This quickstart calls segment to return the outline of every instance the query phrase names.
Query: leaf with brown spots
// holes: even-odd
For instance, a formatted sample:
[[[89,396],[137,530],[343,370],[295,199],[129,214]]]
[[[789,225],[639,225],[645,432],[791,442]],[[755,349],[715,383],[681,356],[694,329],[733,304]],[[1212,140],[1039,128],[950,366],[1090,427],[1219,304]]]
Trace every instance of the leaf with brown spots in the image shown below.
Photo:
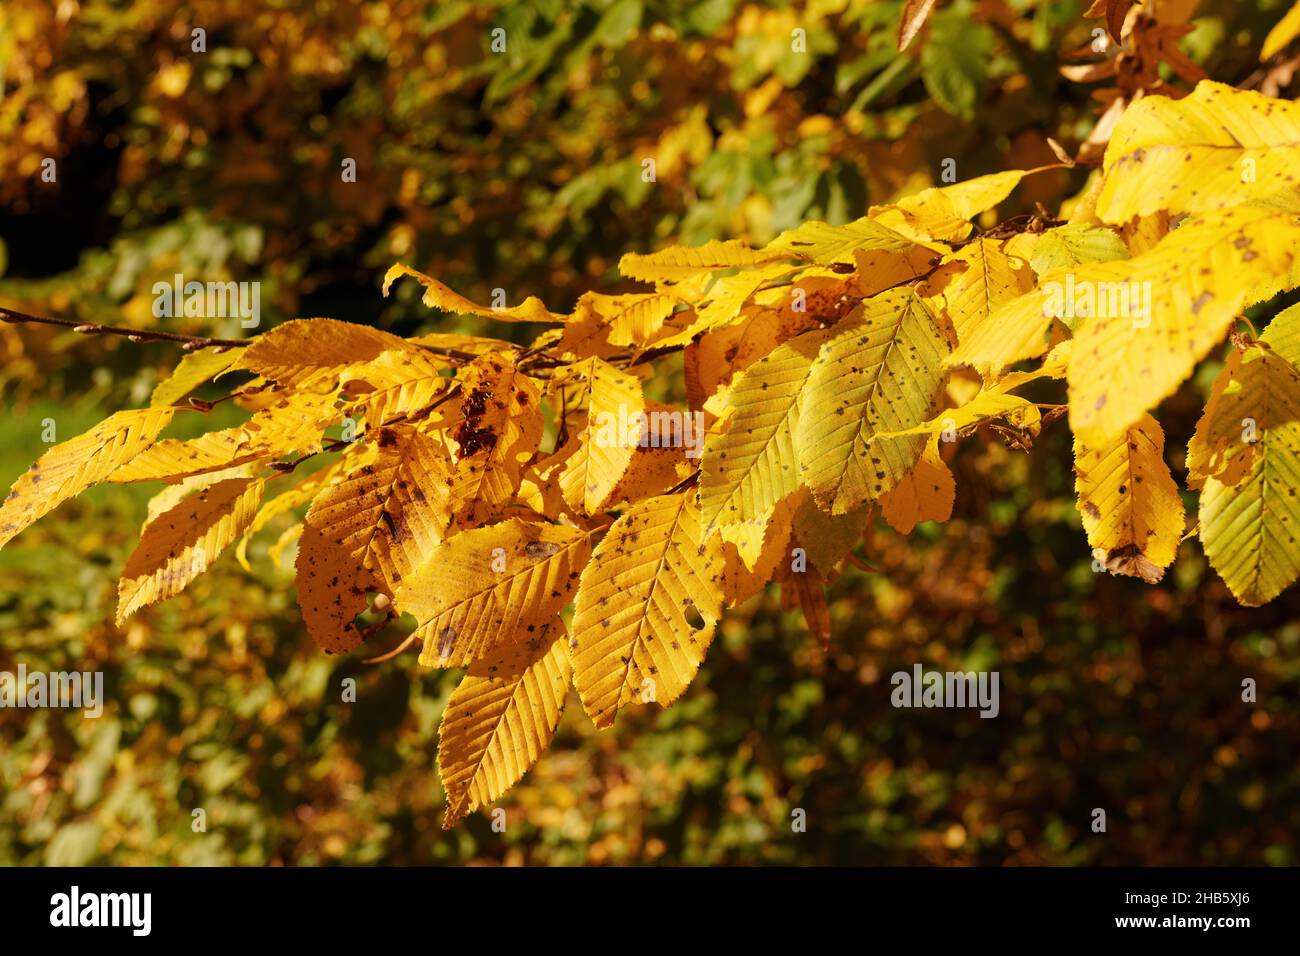
[[[1147,96],[1127,108],[1111,137],[1104,159],[1105,181],[1097,203],[1097,213],[1104,222],[1119,225],[1137,216],[1146,217],[1163,210],[1173,214],[1198,214],[1231,207],[1297,187],[1296,170],[1300,163],[1300,104],[1203,80],[1190,96],[1176,100],[1161,96]]]
[[[125,566],[119,586],[119,598],[116,620],[119,625],[140,608],[175,595],[206,570],[224,549],[244,531],[255,515],[261,500],[264,484],[261,479],[244,477],[227,479],[194,493],[146,524],[139,543]]]
[[[780,305],[763,306],[762,297],[756,296],[754,304],[746,307],[736,321],[717,329],[708,331],[685,349],[683,356],[688,400],[692,408],[700,408],[725,385],[781,344],[803,333],[821,327],[814,316],[823,316],[830,320],[838,318],[842,304],[840,300],[847,290],[849,276],[838,275],[833,279],[814,274],[831,270],[810,270],[800,273],[793,285],[780,288]],[[795,290],[802,290],[804,311],[793,310]]]
[[[627,469],[607,500],[606,507],[611,508],[663,494],[694,472],[697,467],[685,456],[686,448],[679,442],[674,442],[671,426],[673,408],[651,400],[646,400],[647,423],[649,430],[647,441],[634,449]]]
[[[677,700],[692,680],[710,644],[721,609],[724,573],[720,542],[715,536],[701,546],[695,538],[699,517],[692,493],[658,497],[637,503],[615,522],[597,548],[583,573],[576,603],[571,650],[575,683],[586,711],[598,728],[612,726],[619,709],[631,702],[654,702],[665,708]]]
[[[812,369],[813,362],[830,332],[820,331],[800,336],[782,345],[741,374],[724,395],[728,407],[733,410],[729,418],[711,431],[705,443],[700,490],[701,519],[706,536],[716,527],[757,521],[799,486],[798,460],[794,444],[799,398]]]
[[[519,487],[524,467],[537,450],[543,427],[539,393],[535,384],[506,357],[488,353],[462,369],[458,379],[461,391],[459,407],[460,420],[451,434],[457,446],[453,496],[456,502],[455,519],[459,528],[477,526],[488,520],[513,497]]]
[[[922,424],[932,415],[941,390],[948,345],[931,312],[910,289],[896,289],[869,300],[838,326],[815,360],[801,395],[795,437],[802,478],[824,510],[840,515],[882,496],[909,472],[920,456],[926,441],[920,436],[882,438],[881,433],[900,432]]]
[[[1075,290],[1093,290],[1094,307],[1077,332],[1068,371],[1071,428],[1094,445],[1103,444],[1121,434],[1180,386],[1200,360],[1224,337],[1242,308],[1292,285],[1290,274],[1300,258],[1300,217],[1288,210],[1259,206],[1244,206],[1195,218],[1175,229],[1151,251],[1127,261],[1095,264],[1078,269],[1073,276]]]
[[[1076,437],[1074,449],[1078,505],[1090,546],[1103,566],[1113,574],[1141,577],[1150,584],[1161,580],[1165,569],[1173,562],[1185,525],[1185,512],[1177,487],[1164,458],[1164,434],[1158,423],[1147,414],[1121,437],[1101,445],[1091,446]]]
[[[367,607],[367,593],[374,591],[393,596],[406,577],[434,551],[445,535],[450,514],[448,453],[440,441],[410,426],[383,427],[375,436],[378,450],[373,462],[362,459],[337,483],[328,484],[314,500],[306,518],[296,566],[298,601],[312,639],[328,652],[348,651],[361,641],[353,619]]]
[[[557,525],[543,525],[512,518],[507,521],[459,533],[434,550],[417,570],[404,578],[393,597],[397,609],[413,614],[419,624],[414,635],[424,643],[419,662],[427,666],[463,667],[506,644],[526,642],[534,638],[569,601],[578,584],[579,574],[591,553],[589,535],[575,529]]]
[[[1256,606],[1269,602],[1300,577],[1300,371],[1289,359],[1292,312],[1278,317],[1261,338],[1262,344],[1232,355],[1215,386],[1214,393],[1189,445],[1188,468],[1203,485],[1199,507],[1200,535],[1208,560],[1243,605]]]

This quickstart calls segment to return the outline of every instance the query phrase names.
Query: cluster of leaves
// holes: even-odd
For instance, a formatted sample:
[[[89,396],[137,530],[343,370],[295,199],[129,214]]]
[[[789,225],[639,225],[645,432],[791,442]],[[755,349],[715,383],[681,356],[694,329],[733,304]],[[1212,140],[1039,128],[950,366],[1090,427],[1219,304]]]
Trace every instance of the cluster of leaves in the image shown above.
[[[298,539],[297,594],[311,636],[329,652],[354,650],[398,612],[411,615],[422,664],[467,669],[443,716],[439,760],[452,823],[511,787],[551,741],[571,684],[598,729],[631,703],[673,704],[696,674],[724,609],[741,604],[773,580],[824,642],[830,633],[823,587],[879,517],[901,533],[950,514],[956,484],[944,460],[958,437],[986,425],[1022,449],[1066,411],[1075,442],[1078,506],[1097,561],[1112,573],[1159,581],[1188,528],[1154,411],[1231,332],[1245,308],[1300,285],[1300,203],[1287,162],[1300,120],[1294,104],[1207,82],[1181,101],[1149,95],[1124,111],[1104,158],[1064,221],[1034,216],[975,233],[973,222],[1039,169],[1000,173],[914,194],[843,225],[810,220],[757,249],[733,240],[622,257],[622,274],[654,290],[616,295],[585,293],[570,314],[555,314],[534,297],[512,307],[483,307],[404,265],[391,269],[384,285],[411,274],[423,285],[425,305],[444,311],[554,326],[527,346],[443,332],[405,339],[372,328],[324,319],[291,321],[236,349],[193,351],[155,392],[150,408],[121,412],[41,457],[0,507],[0,546],[61,502],[98,482],[165,481],[119,584],[118,620],[183,589],[231,544],[243,561],[248,539],[276,516],[311,502],[280,544]],[[1285,310],[1261,336],[1241,327],[1188,448],[1189,485],[1200,489],[1198,532],[1210,561],[1243,605],[1267,603],[1300,576],[1300,310]],[[232,396],[253,413],[245,423],[185,440],[161,436],[180,410],[211,411],[211,401],[182,399],[211,377],[247,376]],[[681,352],[689,405],[683,412],[646,397],[650,368]],[[1049,291],[1147,288],[1145,323],[1099,293],[1051,309]],[[267,499],[266,488],[325,452],[338,457]],[[1043,405],[1018,392],[1064,379],[1068,402]],[[705,429],[702,461],[688,454],[697,414]]]
[[[905,0],[819,0],[805,3],[673,2],[417,2],[352,4],[323,14],[315,2],[197,1],[193,3],[11,0],[0,13],[0,235],[10,243],[11,267],[0,293],[36,309],[151,328],[151,287],[180,273],[209,281],[260,280],[266,325],[294,315],[347,314],[410,331],[419,317],[414,301],[401,295],[381,309],[372,292],[385,265],[400,258],[483,300],[494,287],[540,292],[566,307],[587,287],[614,288],[614,251],[732,236],[759,244],[811,217],[843,225],[867,205],[928,184],[948,158],[965,170],[1036,166],[1052,159],[1048,136],[1068,145],[1087,138],[1097,106],[1058,68],[1058,50],[1088,46],[1083,0],[953,0],[931,5],[904,52],[895,43]],[[108,346],[70,335],[22,337],[0,325],[0,387],[25,396],[83,382],[88,370],[118,356],[116,400],[137,399],[164,363],[121,358]],[[1273,22],[1268,12],[1224,0],[1203,0],[1196,29],[1178,47],[1216,75],[1235,78],[1254,55],[1234,39]],[[1044,176],[1024,197],[1054,205],[1064,177]],[[341,181],[343,159],[357,160],[357,182]],[[506,52],[490,49],[494,28],[506,30]],[[206,30],[206,53],[191,49],[194,28]],[[58,161],[57,182],[42,179],[47,158]],[[656,183],[642,177],[646,158],[656,160]],[[191,328],[198,334],[237,334],[234,329]]]
[[[183,865],[517,863],[573,865],[648,863],[1099,864],[1294,863],[1300,772],[1291,756],[1300,737],[1300,625],[1284,600],[1262,609],[1239,609],[1190,544],[1160,588],[1091,572],[1070,506],[1069,434],[1049,429],[1033,457],[987,442],[963,442],[953,466],[962,488],[951,520],[905,537],[881,528],[870,553],[879,575],[848,569],[827,594],[838,637],[827,654],[766,596],[726,617],[690,692],[674,708],[627,710],[610,731],[595,731],[579,706],[568,707],[549,751],[499,803],[510,823],[503,834],[481,813],[450,832],[439,831],[443,794],[431,767],[430,739],[459,672],[421,668],[409,657],[371,668],[353,658],[321,655],[303,637],[291,594],[251,550],[257,577],[224,560],[174,599],[118,628],[112,623],[117,574],[134,543],[121,529],[144,514],[148,485],[109,485],[84,494],[0,553],[0,670],[103,670],[106,713],[88,721],[77,711],[0,709],[0,862],[7,864]],[[888,675],[918,662],[942,670],[995,669],[1001,672],[1003,713],[991,723],[970,712],[893,710]],[[1170,431],[1192,428],[1198,389],[1190,389],[1161,414]],[[1095,806],[1110,807],[1114,840],[1088,831]],[[1237,707],[1241,674],[1259,680],[1259,704]],[[13,424],[0,423],[0,439],[40,447]],[[357,702],[340,702],[339,686],[349,676],[357,681]],[[806,812],[807,832],[791,832],[792,809]],[[193,832],[195,807],[206,810],[207,832]]]

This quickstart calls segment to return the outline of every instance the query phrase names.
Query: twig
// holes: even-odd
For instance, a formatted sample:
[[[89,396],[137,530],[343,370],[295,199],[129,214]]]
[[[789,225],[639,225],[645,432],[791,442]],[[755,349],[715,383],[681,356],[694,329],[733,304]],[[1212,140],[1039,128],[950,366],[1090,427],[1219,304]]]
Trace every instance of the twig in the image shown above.
[[[697,469],[684,479],[663,493],[665,496],[674,494],[680,491],[684,491],[698,481],[700,476],[700,471]]]
[[[348,440],[344,439],[335,439],[324,445],[319,451],[306,454],[291,462],[277,461],[269,462],[268,467],[273,470],[285,474],[292,472],[299,465],[305,461],[320,454],[333,452],[353,444],[357,439]]]
[[[142,330],[33,315],[5,307],[0,305],[0,320],[11,324],[28,323],[48,325],[67,328],[82,334],[106,334],[122,336],[134,342],[151,341],[161,341],[181,343],[188,352],[211,347],[223,351],[230,348],[240,348],[249,346],[253,340],[220,339],[202,336],[193,336],[154,330]]]
[[[421,642],[417,632],[413,632],[394,648],[389,651],[374,657],[363,659],[362,664],[378,664],[395,658],[415,643]],[[389,616],[382,621],[368,629],[363,635],[363,640],[367,639],[388,624],[393,618],[391,611]]]
[[[107,334],[121,336],[138,343],[147,341],[180,343],[187,352],[210,348],[220,351],[251,346],[256,339],[226,339],[181,334],[155,330],[144,330],[35,315],[0,306],[0,320],[11,324],[30,323],[67,328],[82,334]],[[468,364],[479,357],[474,353],[415,342],[411,342],[417,347],[461,365]]]
[[[461,394],[461,388],[460,384],[455,384],[433,401],[417,411],[410,413],[404,413],[382,422],[380,426],[387,426],[421,420],[426,417],[444,403]]]
[[[475,353],[455,349],[436,346],[408,340],[410,344],[446,359],[457,365],[468,365],[482,356]]]

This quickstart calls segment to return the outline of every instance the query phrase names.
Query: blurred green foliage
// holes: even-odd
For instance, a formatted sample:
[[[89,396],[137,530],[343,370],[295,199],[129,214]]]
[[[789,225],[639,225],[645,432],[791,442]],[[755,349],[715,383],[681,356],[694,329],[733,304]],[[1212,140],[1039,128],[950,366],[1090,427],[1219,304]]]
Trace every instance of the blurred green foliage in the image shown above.
[[[69,503],[0,552],[0,670],[104,670],[109,703],[98,721],[59,711],[0,710],[0,864],[633,863],[1293,863],[1300,818],[1300,625],[1295,592],[1262,610],[1239,609],[1193,547],[1159,587],[1094,574],[1073,505],[1068,435],[1056,428],[1030,456],[1004,449],[991,434],[965,443],[953,464],[960,488],[954,520],[901,539],[884,528],[861,553],[877,571],[849,570],[834,586],[829,654],[769,594],[727,619],[696,683],[671,711],[635,711],[599,735],[572,701],[552,749],[504,800],[509,826],[498,835],[483,814],[444,834],[433,752],[438,718],[458,674],[420,670],[409,656],[375,666],[324,657],[307,640],[293,600],[289,555],[277,566],[263,541],[252,548],[255,576],[224,559],[175,599],[114,627],[115,584],[154,489],[107,485]],[[378,277],[399,259],[485,299],[496,286],[567,309],[584,288],[615,291],[620,253],[732,235],[761,241],[808,217],[840,222],[933,180],[950,156],[962,176],[1053,161],[1047,136],[1074,147],[1092,130],[1099,104],[1058,73],[1064,53],[1090,40],[1081,0],[943,3],[922,44],[901,55],[894,49],[901,0],[496,2],[86,1],[6,0],[0,25],[0,301],[92,320],[153,327],[150,286],[173,275],[260,280],[267,321],[321,314],[397,329],[458,329],[460,320],[430,321],[410,287],[382,300]],[[176,350],[0,324],[0,485],[40,455],[47,418],[66,439],[115,408],[142,405]],[[1247,76],[1278,5],[1205,2],[1183,47],[1217,79]],[[1000,670],[1002,714],[893,710],[888,676],[917,662],[940,669]],[[1176,466],[1210,379],[1202,375],[1164,418]],[[1080,180],[1063,172],[1021,191],[1018,208],[1057,204]],[[1109,832],[1090,833],[1092,807],[1107,809]],[[1258,703],[1240,702],[1244,677],[1259,682]],[[342,678],[358,680],[357,703],[340,701]],[[42,158],[58,160],[58,182],[41,181]],[[192,28],[206,29],[206,54],[191,53]],[[506,29],[506,53],[490,52],[493,28]],[[234,335],[173,319],[168,329]],[[339,177],[347,157],[357,159],[357,183]],[[807,811],[807,832],[792,832],[794,809]],[[643,181],[643,159],[656,159],[656,182]]]

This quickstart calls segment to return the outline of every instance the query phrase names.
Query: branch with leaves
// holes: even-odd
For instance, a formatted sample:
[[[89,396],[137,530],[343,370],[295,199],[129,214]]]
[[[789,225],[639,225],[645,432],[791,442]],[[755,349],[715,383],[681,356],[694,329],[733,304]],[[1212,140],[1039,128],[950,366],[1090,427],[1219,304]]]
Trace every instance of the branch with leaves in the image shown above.
[[[979,231],[974,225],[1038,170],[1004,172],[914,194],[843,225],[809,221],[758,249],[733,241],[623,256],[620,271],[648,288],[624,295],[586,294],[564,315],[531,298],[507,310],[478,306],[429,276],[395,265],[384,287],[406,275],[422,283],[429,308],[549,326],[529,347],[441,333],[409,339],[328,318],[291,321],[244,343],[209,340],[186,355],[146,409],[122,411],[39,458],[0,507],[0,546],[66,499],[99,482],[164,481],[121,580],[118,621],[181,590],[230,545],[246,568],[248,541],[274,519],[304,507],[296,565],[298,599],[310,637],[330,654],[361,649],[396,612],[413,617],[416,628],[395,650],[418,646],[420,664],[466,670],[443,718],[438,762],[449,800],[447,825],[496,799],[525,773],[552,738],[571,685],[597,727],[609,727],[624,708],[651,702],[667,707],[687,691],[724,614],[775,581],[823,642],[832,634],[823,587],[847,564],[871,570],[853,551],[882,520],[901,533],[950,516],[957,485],[948,464],[962,440],[983,428],[1022,450],[1069,410],[1079,513],[1098,569],[1158,583],[1191,533],[1238,600],[1251,607],[1273,600],[1300,575],[1300,310],[1281,311],[1261,334],[1235,330],[1243,309],[1300,285],[1300,197],[1292,173],[1300,130],[1300,105],[1205,82],[1182,101],[1147,95],[1122,115],[1099,168],[1060,218],[1038,216]],[[1227,359],[1187,450],[1188,489],[1199,491],[1198,517],[1189,522],[1155,413],[1204,359],[1226,350]],[[187,440],[162,437],[175,412],[200,384],[236,375],[247,422]],[[659,356],[681,353],[688,404],[675,409],[646,397]],[[1035,402],[1021,393],[1030,384],[1064,389],[1065,403]],[[328,460],[305,477],[295,467],[311,455]],[[386,612],[379,625],[360,623],[369,611]]]

